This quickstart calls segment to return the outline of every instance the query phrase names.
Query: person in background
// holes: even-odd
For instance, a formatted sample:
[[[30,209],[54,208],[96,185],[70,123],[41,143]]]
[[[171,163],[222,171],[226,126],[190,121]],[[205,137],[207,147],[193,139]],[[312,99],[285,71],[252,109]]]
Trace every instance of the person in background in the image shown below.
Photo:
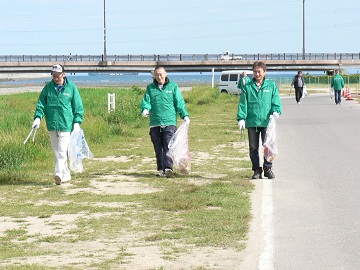
[[[150,137],[154,147],[158,171],[157,176],[173,177],[173,162],[167,155],[169,149],[168,147],[170,140],[176,131],[177,117],[177,113],[185,122],[190,122],[189,115],[187,111],[185,102],[177,84],[169,80],[166,71],[164,67],[155,67],[153,74],[154,81],[148,85],[140,107],[142,115],[146,117],[150,116]]]
[[[248,77],[246,72],[245,71],[241,74],[237,87],[239,90],[239,94],[241,95],[243,87],[249,82],[250,82],[250,78]]]
[[[344,87],[345,86],[343,77],[340,74],[339,70],[337,70],[335,71],[335,75],[331,80],[331,88],[335,89],[334,90],[335,102],[336,105],[340,105],[341,103],[341,91]]]
[[[266,66],[264,62],[256,61],[253,65],[253,72],[254,76],[252,80],[246,84],[242,91],[239,102],[238,108],[237,119],[240,130],[246,128],[248,129],[249,151],[252,164],[252,169],[254,172],[252,179],[262,179],[262,173],[264,170],[264,176],[270,179],[276,178],[272,170],[272,163],[267,161],[264,157],[263,168],[260,166],[259,147],[260,136],[263,144],[265,140],[266,130],[271,117],[275,117],[276,120],[282,113],[282,106],[277,85],[272,81],[265,78],[266,72]]]
[[[34,116],[34,120],[32,126],[34,128],[39,128],[41,120],[45,115],[47,129],[49,133],[52,149],[54,154],[55,162],[54,176],[56,185],[67,182],[72,178],[67,164],[68,154],[68,150],[70,142],[70,136],[72,131],[80,131],[80,125],[83,120],[84,110],[82,101],[77,87],[74,83],[67,79],[64,67],[59,64],[54,64],[51,69],[52,79],[42,90],[38,99]]]
[[[300,99],[302,98],[303,94],[303,88],[305,85],[305,83],[303,77],[302,71],[298,71],[297,75],[295,75],[290,86],[295,88],[295,97],[297,104],[300,104]]]

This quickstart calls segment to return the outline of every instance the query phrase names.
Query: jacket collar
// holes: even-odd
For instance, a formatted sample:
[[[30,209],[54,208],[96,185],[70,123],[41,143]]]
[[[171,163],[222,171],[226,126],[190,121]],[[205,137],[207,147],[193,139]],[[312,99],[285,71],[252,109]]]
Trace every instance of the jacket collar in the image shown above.
[[[167,85],[170,81],[167,76],[165,79],[165,82],[163,86],[165,87],[165,85]],[[153,82],[157,87],[159,85],[156,79],[155,78]]]

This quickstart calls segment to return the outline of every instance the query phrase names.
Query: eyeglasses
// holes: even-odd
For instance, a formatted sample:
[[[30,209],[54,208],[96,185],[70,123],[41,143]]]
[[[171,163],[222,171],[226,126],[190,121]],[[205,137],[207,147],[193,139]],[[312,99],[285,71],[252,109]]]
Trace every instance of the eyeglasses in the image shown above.
[[[51,75],[55,78],[59,78],[63,76],[63,73],[62,73],[58,75],[54,73]]]

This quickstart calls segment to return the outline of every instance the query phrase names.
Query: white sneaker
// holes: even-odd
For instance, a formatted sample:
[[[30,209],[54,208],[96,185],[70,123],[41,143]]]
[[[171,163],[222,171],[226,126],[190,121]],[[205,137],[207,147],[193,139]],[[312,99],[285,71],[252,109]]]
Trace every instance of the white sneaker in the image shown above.
[[[165,174],[167,178],[171,178],[173,175],[173,170],[171,169],[165,169]]]
[[[165,176],[165,174],[163,170],[159,170],[157,174],[156,175],[156,176],[161,177]]]
[[[64,175],[62,178],[61,183],[65,183],[71,180],[71,176],[69,173],[68,175]]]
[[[300,105],[300,102],[297,102],[298,105]]]

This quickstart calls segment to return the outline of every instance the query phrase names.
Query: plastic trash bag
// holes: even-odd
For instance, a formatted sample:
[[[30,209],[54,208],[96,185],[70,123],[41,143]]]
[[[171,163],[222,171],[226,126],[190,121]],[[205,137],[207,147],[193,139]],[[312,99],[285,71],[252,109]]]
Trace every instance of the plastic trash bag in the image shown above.
[[[303,91],[302,98],[306,96],[308,96],[307,87],[305,84],[303,87]]]
[[[276,146],[276,121],[274,117],[272,117],[269,122],[266,132],[265,141],[263,144],[264,150],[264,155],[265,159],[269,162],[273,162],[273,161],[275,157],[278,153]]]
[[[331,88],[329,90],[329,95],[331,99],[334,97],[334,90],[335,89]]]
[[[189,123],[183,122],[177,130],[171,139],[169,143],[169,150],[167,154],[172,160],[174,168],[178,171],[183,174],[190,174],[191,166],[191,159],[189,149],[188,139],[188,135]]]
[[[82,161],[85,157],[86,158],[90,159],[94,157],[85,139],[84,133],[82,129],[80,129],[80,131],[71,133],[69,149],[70,169],[71,170],[78,173],[82,173],[83,171],[83,165]]]

